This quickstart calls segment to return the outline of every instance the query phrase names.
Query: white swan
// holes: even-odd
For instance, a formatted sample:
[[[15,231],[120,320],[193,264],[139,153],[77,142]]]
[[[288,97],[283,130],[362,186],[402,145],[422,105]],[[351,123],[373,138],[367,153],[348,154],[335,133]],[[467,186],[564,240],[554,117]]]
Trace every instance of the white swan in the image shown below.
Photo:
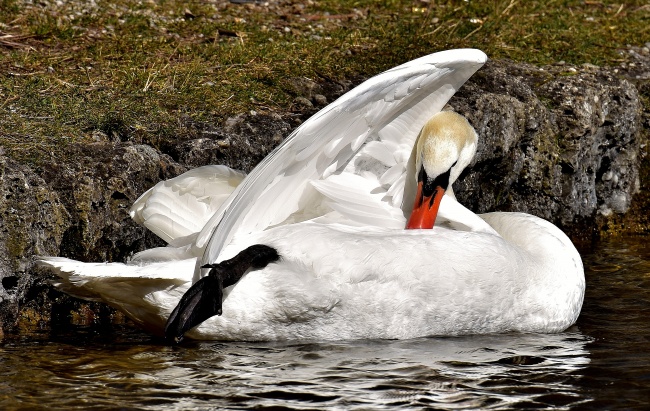
[[[60,275],[56,287],[75,296],[107,302],[150,331],[161,335],[169,318],[167,336],[180,339],[186,331],[191,338],[242,340],[395,338],[516,331],[529,332],[560,332],[575,322],[582,306],[585,284],[581,258],[567,236],[549,222],[523,213],[493,213],[477,216],[455,201],[451,185],[472,159],[476,149],[476,133],[463,117],[447,111],[437,114],[456,90],[485,62],[486,56],[478,50],[451,50],[417,59],[370,79],[309,119],[247,176],[222,166],[205,166],[154,186],[133,205],[132,216],[169,243],[169,247],[143,251],[126,264],[83,263],[58,257],[47,257],[40,262]]]

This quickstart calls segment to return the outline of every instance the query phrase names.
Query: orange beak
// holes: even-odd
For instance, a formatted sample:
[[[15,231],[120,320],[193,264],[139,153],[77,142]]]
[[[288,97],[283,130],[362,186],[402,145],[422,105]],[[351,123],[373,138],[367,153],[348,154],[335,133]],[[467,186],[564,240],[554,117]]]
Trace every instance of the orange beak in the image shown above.
[[[429,229],[433,228],[441,201],[446,189],[436,186],[431,195],[427,196],[423,195],[423,182],[419,180],[417,192],[412,213],[406,226],[406,229]]]

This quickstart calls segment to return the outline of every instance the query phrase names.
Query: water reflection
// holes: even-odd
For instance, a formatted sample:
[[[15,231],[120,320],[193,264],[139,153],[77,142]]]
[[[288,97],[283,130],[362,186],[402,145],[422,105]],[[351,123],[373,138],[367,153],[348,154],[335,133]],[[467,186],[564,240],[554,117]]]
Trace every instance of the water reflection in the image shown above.
[[[136,330],[116,326],[115,333],[101,334],[90,328],[78,328],[70,332],[26,341],[5,341],[0,347],[0,409],[105,409],[109,408],[142,409],[380,409],[384,408],[503,409],[539,408],[566,409],[646,409],[650,395],[650,355],[647,349],[650,338],[650,250],[644,241],[603,243],[595,251],[584,253],[588,285],[585,307],[576,327],[556,335],[518,334],[388,341],[271,343],[190,343],[173,348]]]
[[[557,335],[506,335],[388,341],[283,344],[277,343],[197,343],[175,348],[154,344],[138,344],[78,345],[51,343],[5,346],[1,353],[3,359],[0,370],[4,377],[0,385],[3,408],[16,406],[37,407],[47,401],[49,407],[96,409],[117,406],[143,409],[209,407],[237,409],[274,405],[298,409],[331,407],[349,409],[382,406],[440,406],[457,409],[561,406],[587,401],[575,384],[581,371],[589,361],[585,346],[590,340],[577,330]],[[31,364],[27,379],[25,373],[26,364]]]
[[[650,243],[645,236],[623,240],[614,240],[598,245],[595,250],[584,253],[587,285],[584,308],[578,322],[583,333],[594,339],[587,347],[591,358],[590,366],[583,371],[584,390],[595,398],[590,405],[594,409],[634,409],[645,410],[650,408],[650,314]]]

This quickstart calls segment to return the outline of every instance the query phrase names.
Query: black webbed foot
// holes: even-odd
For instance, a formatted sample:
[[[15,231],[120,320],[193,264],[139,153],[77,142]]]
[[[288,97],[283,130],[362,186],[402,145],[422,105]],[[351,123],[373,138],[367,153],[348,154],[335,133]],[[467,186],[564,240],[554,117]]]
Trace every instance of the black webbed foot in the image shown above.
[[[236,284],[249,269],[259,269],[279,259],[279,255],[275,249],[265,245],[258,244],[248,247],[233,258],[217,264],[207,264],[201,268],[210,268],[209,274],[193,284],[185,294],[168,319],[165,329],[165,336],[177,343],[182,341],[184,335],[187,331],[213,316],[222,314],[223,288]]]

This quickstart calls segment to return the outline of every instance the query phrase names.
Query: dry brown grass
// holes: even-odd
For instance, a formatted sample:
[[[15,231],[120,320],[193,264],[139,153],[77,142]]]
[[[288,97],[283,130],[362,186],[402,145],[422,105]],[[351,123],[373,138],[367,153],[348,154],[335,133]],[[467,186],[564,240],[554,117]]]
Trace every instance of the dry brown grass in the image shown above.
[[[295,77],[338,80],[355,75],[369,76],[394,65],[431,52],[456,47],[476,47],[485,50],[491,58],[509,58],[543,65],[563,61],[572,64],[618,65],[628,58],[618,52],[628,44],[642,46],[650,37],[650,8],[641,0],[623,4],[595,1],[390,1],[379,3],[372,1],[274,1],[239,4],[218,0],[165,2],[125,0],[106,2],[0,0],[0,144],[8,155],[35,165],[69,145],[104,137],[158,144],[163,139],[182,138],[188,131],[181,119],[202,123],[219,123],[232,114],[252,110],[286,112],[299,109],[294,103],[295,91],[286,80]]]

